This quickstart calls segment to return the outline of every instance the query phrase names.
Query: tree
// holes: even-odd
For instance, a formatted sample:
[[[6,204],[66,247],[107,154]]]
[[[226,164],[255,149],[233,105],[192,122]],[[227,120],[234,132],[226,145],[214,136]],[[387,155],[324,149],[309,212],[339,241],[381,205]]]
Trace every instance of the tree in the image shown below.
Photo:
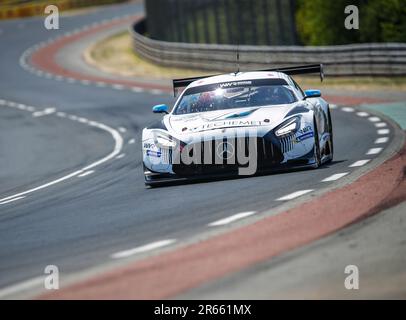
[[[303,44],[308,45],[328,45],[343,44],[365,42],[406,42],[406,11],[405,0],[336,0],[332,1],[320,0],[298,0],[298,8],[296,13],[297,25],[297,30]],[[355,5],[359,8],[360,20],[360,30],[347,30],[344,26],[345,15],[344,10],[347,5]]]
[[[365,13],[362,17],[363,28],[360,37],[360,42],[406,42],[406,0],[370,0],[365,8]]]

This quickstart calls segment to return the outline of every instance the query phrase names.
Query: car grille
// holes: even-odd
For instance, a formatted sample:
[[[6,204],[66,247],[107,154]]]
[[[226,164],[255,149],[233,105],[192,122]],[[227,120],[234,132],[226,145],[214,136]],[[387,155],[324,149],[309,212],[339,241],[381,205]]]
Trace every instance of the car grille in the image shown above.
[[[238,158],[236,158],[236,154],[242,146],[245,146],[245,155],[248,156],[249,152],[249,137],[239,138],[234,139],[234,148],[235,146],[234,154],[235,164],[227,163],[226,153],[223,155],[222,164],[215,164],[215,156],[219,143],[228,141],[226,140],[212,140],[211,143],[210,155],[203,154],[208,151],[204,149],[204,142],[200,142],[201,154],[201,164],[195,164],[193,163],[189,165],[185,164],[178,160],[173,162],[173,171],[178,175],[182,176],[202,174],[209,174],[233,172],[237,172],[239,167],[241,167],[238,163]],[[270,139],[268,136],[263,138],[256,138],[257,152],[257,165],[258,169],[270,167],[280,163],[283,159],[283,155],[281,151],[281,143],[276,139]],[[211,164],[205,163],[204,162],[205,157],[206,160],[211,158]],[[193,148],[196,145],[188,145],[189,148]]]
[[[295,136],[293,135],[289,135],[291,136],[282,137],[280,140],[281,149],[282,153],[284,153],[288,152],[292,150],[294,146]]]

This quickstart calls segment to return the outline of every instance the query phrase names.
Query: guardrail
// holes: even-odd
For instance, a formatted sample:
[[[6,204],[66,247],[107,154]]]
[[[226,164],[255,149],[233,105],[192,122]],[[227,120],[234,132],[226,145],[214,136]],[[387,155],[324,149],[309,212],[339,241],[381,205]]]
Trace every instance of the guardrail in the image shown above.
[[[371,43],[369,44],[361,44],[330,46],[246,46],[238,46],[239,56],[239,65],[241,70],[260,69],[301,64],[324,63],[326,75],[343,76],[406,76],[406,43]],[[145,19],[135,23],[130,30],[133,38],[133,48],[137,54],[155,63],[165,66],[225,71],[235,71],[237,67],[236,58],[237,46],[233,45],[198,44],[167,42],[155,40],[145,37]]]

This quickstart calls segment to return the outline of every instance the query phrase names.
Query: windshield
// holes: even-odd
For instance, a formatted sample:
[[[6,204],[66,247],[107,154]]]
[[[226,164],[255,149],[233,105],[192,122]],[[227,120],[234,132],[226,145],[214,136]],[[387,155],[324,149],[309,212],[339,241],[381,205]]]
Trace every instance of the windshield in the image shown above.
[[[238,108],[268,106],[284,104],[290,104],[298,100],[290,87],[283,81],[278,84],[265,82],[259,83],[256,81],[242,81],[232,83],[211,85],[191,88],[186,91],[182,97],[173,113],[176,115],[211,111]],[[246,85],[239,85],[243,82]]]

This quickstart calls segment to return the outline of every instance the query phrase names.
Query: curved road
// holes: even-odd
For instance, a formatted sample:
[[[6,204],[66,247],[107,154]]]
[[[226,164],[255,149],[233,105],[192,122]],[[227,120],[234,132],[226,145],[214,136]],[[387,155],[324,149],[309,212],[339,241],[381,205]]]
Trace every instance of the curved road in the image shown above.
[[[113,262],[111,256],[115,253],[165,239],[175,239],[179,242],[214,229],[207,224],[239,213],[255,211],[259,215],[264,211],[275,209],[285,202],[276,200],[299,190],[319,190],[336,185],[338,176],[340,182],[360,173],[365,166],[349,167],[359,160],[369,160],[368,165],[390,145],[394,130],[390,124],[349,108],[336,108],[332,110],[335,139],[335,162],[316,170],[308,170],[238,179],[179,185],[155,189],[147,189],[143,184],[140,138],[142,128],[160,117],[151,113],[151,106],[158,103],[173,104],[173,99],[167,94],[155,94],[73,83],[51,79],[28,72],[20,64],[20,58],[24,51],[36,44],[82,26],[129,13],[142,13],[142,7],[135,4],[108,7],[82,15],[62,17],[60,30],[47,31],[41,18],[0,22],[2,49],[0,53],[0,209],[0,289],[43,275],[45,265],[55,264],[66,275]],[[386,124],[377,129],[376,122]],[[376,144],[377,138],[384,138],[380,144]],[[321,181],[332,176],[331,181]],[[58,183],[46,184],[61,179]]]

